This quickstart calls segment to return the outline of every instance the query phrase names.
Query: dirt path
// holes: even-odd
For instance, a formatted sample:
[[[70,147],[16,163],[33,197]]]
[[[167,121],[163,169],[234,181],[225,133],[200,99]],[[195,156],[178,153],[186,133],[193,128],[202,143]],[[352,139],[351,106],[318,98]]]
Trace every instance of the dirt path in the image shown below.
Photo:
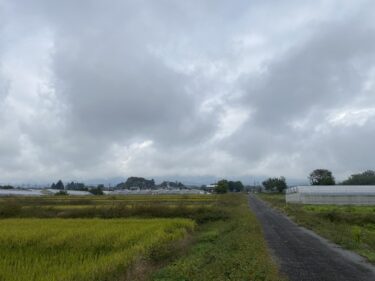
[[[358,255],[342,249],[336,245],[329,242],[310,231],[298,226],[285,216],[271,208],[261,200],[252,195],[249,198],[250,207],[255,213],[262,225],[266,240],[274,256],[280,265],[281,271],[292,281],[375,281],[375,267],[365,262]]]

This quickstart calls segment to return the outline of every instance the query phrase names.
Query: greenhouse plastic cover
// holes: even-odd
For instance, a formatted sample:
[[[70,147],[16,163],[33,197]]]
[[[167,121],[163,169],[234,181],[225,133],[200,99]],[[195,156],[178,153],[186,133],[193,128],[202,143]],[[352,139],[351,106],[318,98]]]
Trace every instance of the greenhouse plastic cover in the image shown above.
[[[329,195],[341,195],[339,194],[346,195],[375,195],[375,185],[368,186],[360,185],[333,185],[323,186],[299,186],[288,188],[286,191],[287,194],[294,193],[317,194],[316,195],[320,194]]]

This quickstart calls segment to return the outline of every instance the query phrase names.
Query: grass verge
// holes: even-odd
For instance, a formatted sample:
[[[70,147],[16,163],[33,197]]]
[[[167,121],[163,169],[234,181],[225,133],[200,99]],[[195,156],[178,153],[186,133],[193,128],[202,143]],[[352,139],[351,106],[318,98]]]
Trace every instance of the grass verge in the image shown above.
[[[314,231],[324,237],[334,242],[367,258],[370,262],[375,263],[375,207],[371,206],[360,206],[322,205],[313,205],[291,204],[286,204],[285,199],[285,195],[279,194],[257,194],[260,198],[272,204],[271,205],[285,213],[297,223]]]
[[[234,280],[239,281],[244,280],[285,280],[279,276],[277,267],[272,261],[267,249],[261,228],[255,217],[249,210],[246,195],[224,195],[220,201],[223,209],[230,214],[230,218],[225,220],[220,220],[212,222],[199,226],[194,238],[195,242],[186,254],[160,270],[152,276],[152,280],[157,281],[189,281],[202,280],[209,281]]]

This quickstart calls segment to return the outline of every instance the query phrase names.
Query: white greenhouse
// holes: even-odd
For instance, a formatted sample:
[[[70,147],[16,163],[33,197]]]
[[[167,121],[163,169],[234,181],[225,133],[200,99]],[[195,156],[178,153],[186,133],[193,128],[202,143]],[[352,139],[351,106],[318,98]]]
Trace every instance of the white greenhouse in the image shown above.
[[[349,205],[375,205],[375,186],[365,186],[343,185],[332,185],[330,186],[299,186],[288,188],[286,191],[286,202],[289,203],[312,204],[326,204]]]

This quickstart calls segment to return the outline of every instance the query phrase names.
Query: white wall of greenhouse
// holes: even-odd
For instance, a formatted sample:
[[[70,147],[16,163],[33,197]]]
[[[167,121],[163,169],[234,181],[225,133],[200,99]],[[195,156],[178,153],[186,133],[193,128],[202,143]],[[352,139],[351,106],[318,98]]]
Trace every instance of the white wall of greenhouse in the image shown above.
[[[299,186],[288,188],[286,191],[286,202],[289,203],[312,204],[326,204],[349,205],[375,205],[375,186],[364,186],[342,185],[335,185],[333,186]]]

